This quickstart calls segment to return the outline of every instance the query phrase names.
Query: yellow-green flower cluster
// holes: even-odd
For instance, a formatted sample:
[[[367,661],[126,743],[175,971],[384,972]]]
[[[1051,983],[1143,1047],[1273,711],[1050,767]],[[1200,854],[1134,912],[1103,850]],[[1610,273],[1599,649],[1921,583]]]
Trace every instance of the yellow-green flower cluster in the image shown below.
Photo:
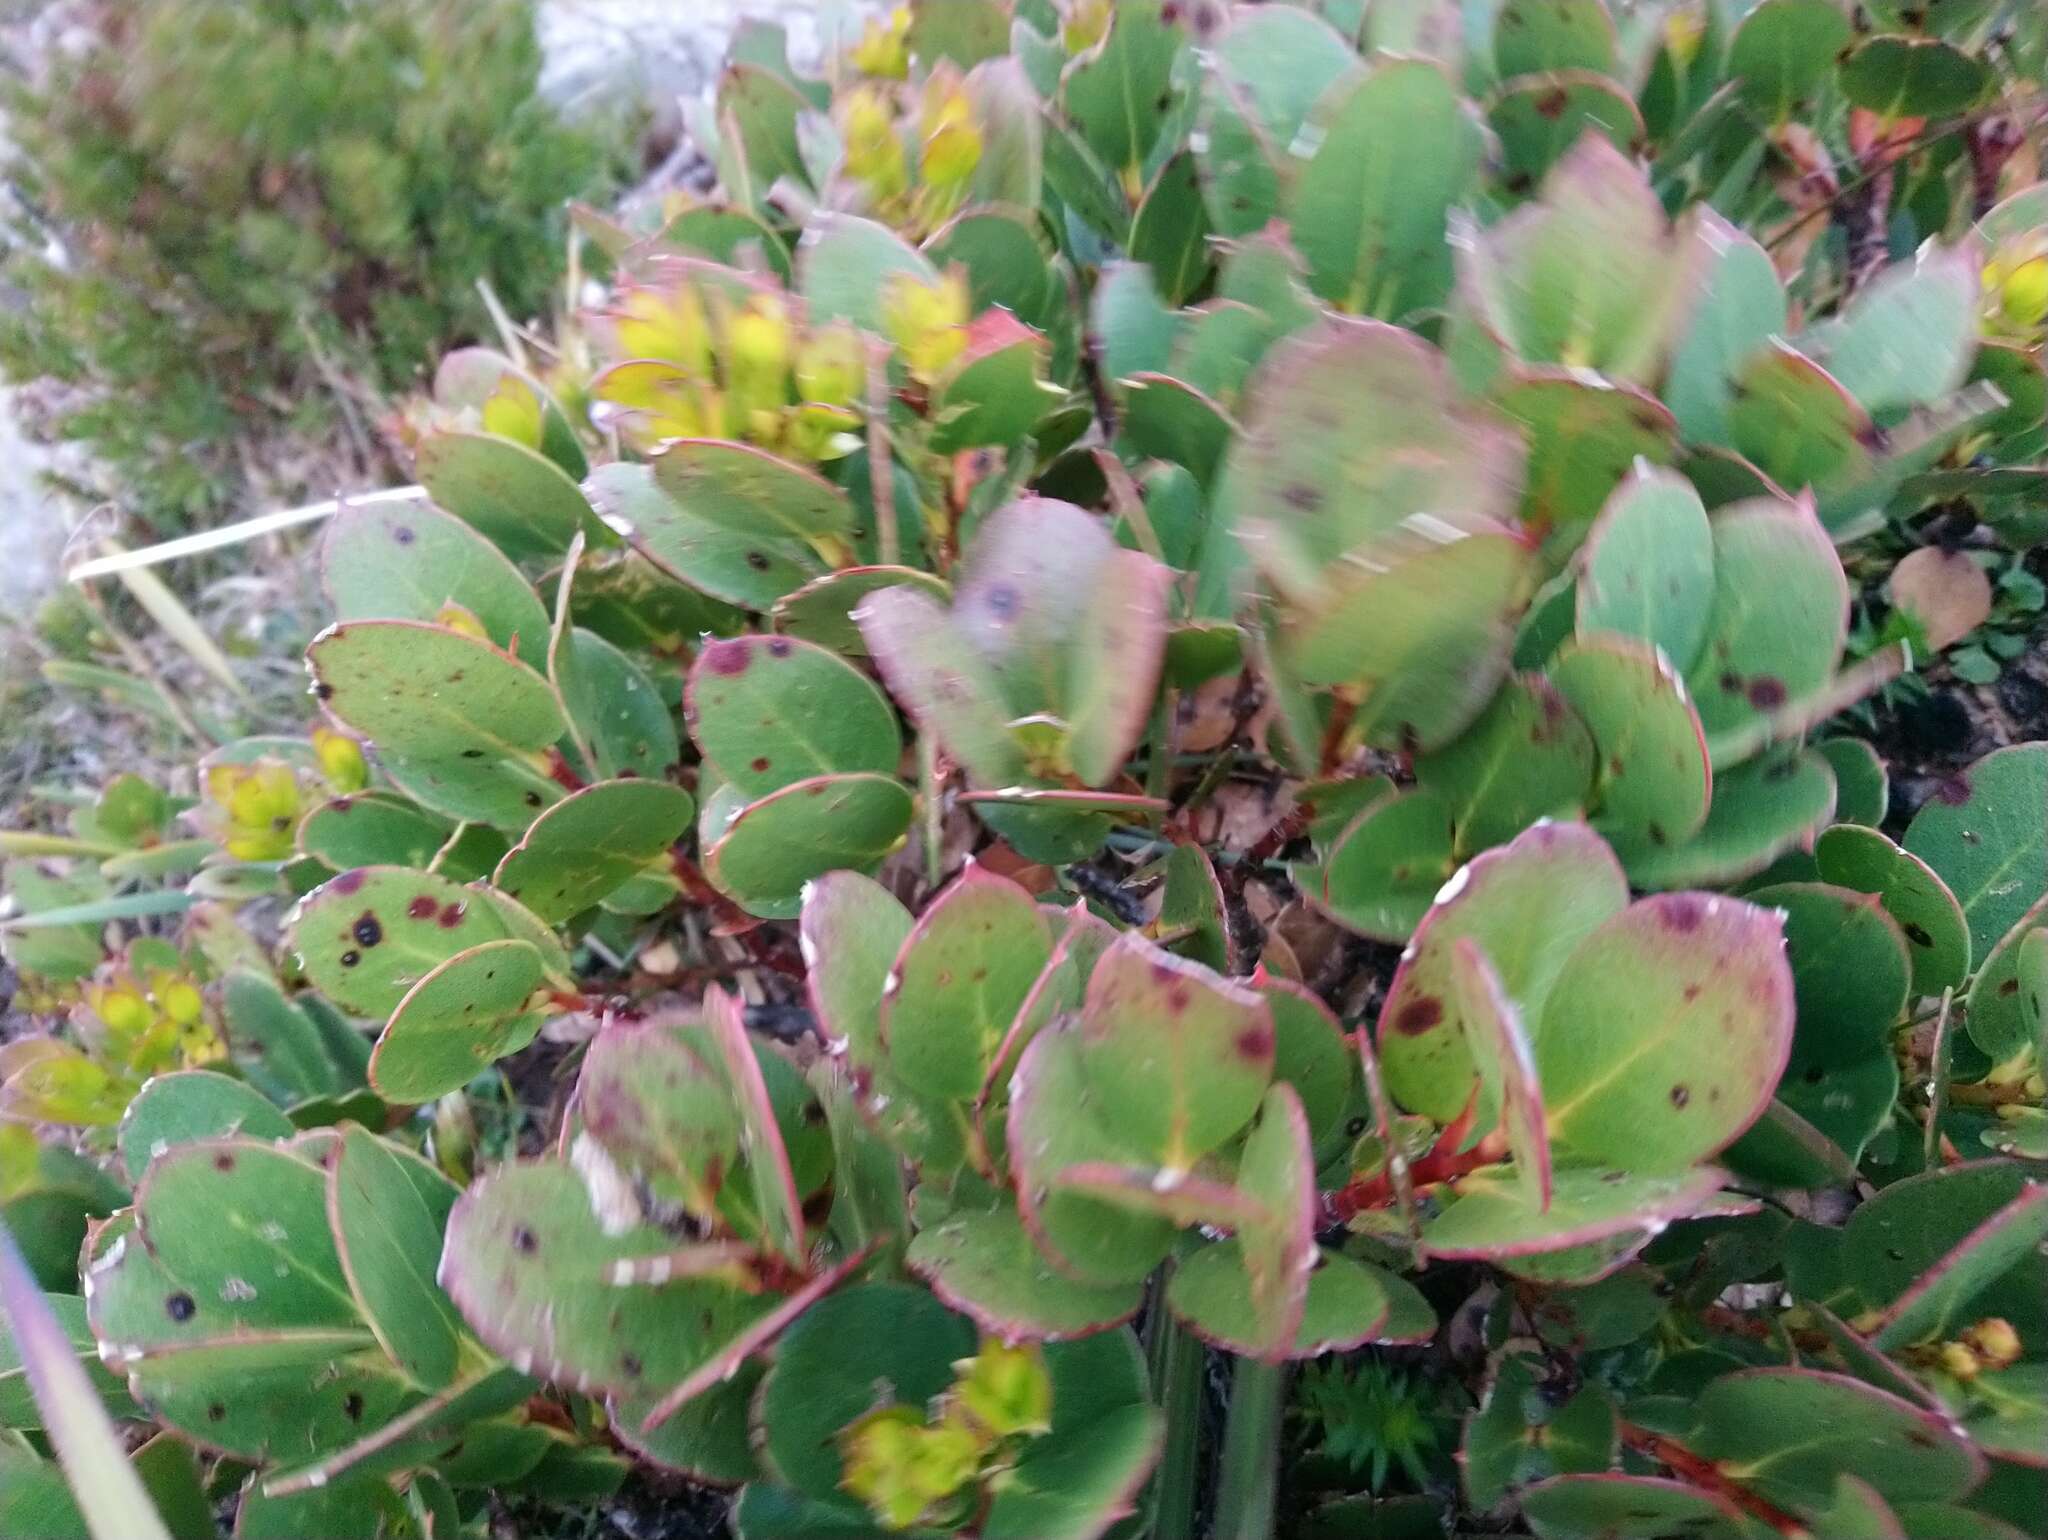
[[[196,978],[180,967],[133,965],[85,985],[69,1014],[77,1044],[52,1037],[23,1038],[0,1050],[0,1114],[13,1118],[83,1127],[109,1127],[117,1123],[140,1085],[153,1075],[219,1061],[226,1052]]]
[[[835,111],[844,147],[843,174],[860,189],[872,213],[912,236],[926,235],[963,206],[985,149],[971,99],[958,69],[944,64],[926,79],[911,105],[907,89],[881,82],[867,82],[841,94]]]
[[[2002,243],[1992,254],[1982,271],[1983,312],[1986,334],[2032,345],[2041,343],[2048,334],[2048,229]]]
[[[695,283],[686,274],[672,283],[631,288],[622,293],[605,319],[616,363],[592,381],[591,396],[608,406],[623,439],[643,449],[674,438],[739,439],[807,462],[839,458],[856,447],[867,364],[859,334],[845,323],[807,329],[786,295],[766,287],[738,293]]]
[[[900,1404],[881,1407],[848,1427],[839,1437],[847,1491],[862,1501],[885,1527],[899,1531],[921,1523],[942,1523],[970,1512],[979,1488],[1011,1466],[1022,1441],[1050,1429],[1052,1384],[1041,1352],[1034,1346],[986,1342],[975,1357],[955,1363],[956,1382],[928,1411]]]

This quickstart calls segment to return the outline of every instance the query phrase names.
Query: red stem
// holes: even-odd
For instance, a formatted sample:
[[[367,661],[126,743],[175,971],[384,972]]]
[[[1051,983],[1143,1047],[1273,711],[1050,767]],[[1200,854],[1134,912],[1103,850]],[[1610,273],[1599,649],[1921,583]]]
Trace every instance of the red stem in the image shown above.
[[[1668,1468],[1676,1477],[1715,1494],[1784,1536],[1804,1536],[1811,1533],[1797,1517],[1785,1511],[1725,1475],[1715,1463],[1661,1434],[1624,1421],[1619,1428],[1621,1439],[1631,1448]]]

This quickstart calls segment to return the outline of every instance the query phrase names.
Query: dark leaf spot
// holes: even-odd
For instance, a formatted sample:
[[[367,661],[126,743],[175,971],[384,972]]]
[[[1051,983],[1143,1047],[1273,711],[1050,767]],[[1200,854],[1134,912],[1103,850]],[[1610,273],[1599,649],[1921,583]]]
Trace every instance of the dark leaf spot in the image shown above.
[[[1443,1018],[1442,1002],[1434,997],[1424,996],[1407,1003],[1397,1014],[1394,1021],[1395,1030],[1405,1035],[1418,1035],[1439,1024]]]
[[[208,1405],[207,1416],[210,1421],[218,1422],[224,1419],[226,1415],[226,1409],[223,1403],[215,1402]]]
[[[373,912],[365,911],[356,921],[352,929],[353,936],[362,947],[369,948],[378,945],[383,938],[381,924]]]
[[[1751,704],[1759,710],[1771,710],[1783,705],[1787,697],[1787,691],[1782,681],[1773,676],[1763,675],[1750,680],[1747,689],[1747,695]]]
[[[344,1397],[343,1408],[345,1416],[352,1421],[360,1421],[364,1411],[364,1400],[360,1392],[351,1391]]]
[[[1908,923],[1902,927],[1903,932],[1910,941],[1919,946],[1930,947],[1934,944],[1933,938],[1927,930],[1917,923]]]
[[[360,953],[352,949],[343,952],[338,959],[342,966],[352,968],[361,962]]]
[[[538,1243],[537,1237],[531,1229],[523,1225],[517,1225],[512,1232],[511,1239],[514,1248],[524,1254],[531,1255],[537,1251]]]
[[[196,1312],[196,1304],[190,1294],[180,1291],[167,1296],[165,1306],[168,1316],[173,1322],[182,1323],[190,1320]]]
[[[751,651],[745,640],[715,641],[705,648],[703,655],[704,666],[714,674],[729,677],[744,673],[751,660]]]
[[[1658,906],[1659,919],[1665,928],[1676,933],[1690,933],[1698,929],[1704,918],[1704,901],[1691,895],[1679,895],[1665,898]]]
[[[393,527],[392,532],[393,539],[400,545],[410,545],[416,538],[415,533],[409,526],[399,525]]]
[[[1690,1100],[1690,1092],[1687,1086],[1680,1084],[1671,1087],[1669,1094],[1670,1101],[1674,1108],[1681,1109],[1687,1106]]]

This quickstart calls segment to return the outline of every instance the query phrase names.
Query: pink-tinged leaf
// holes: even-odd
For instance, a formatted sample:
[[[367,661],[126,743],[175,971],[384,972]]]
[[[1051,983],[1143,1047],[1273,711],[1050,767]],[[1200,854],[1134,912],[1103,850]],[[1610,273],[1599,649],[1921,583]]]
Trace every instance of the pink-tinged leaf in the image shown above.
[[[1075,774],[1090,787],[1105,784],[1114,779],[1146,726],[1157,691],[1167,634],[1168,600],[1174,576],[1171,570],[1141,552],[1121,549],[1108,557],[1075,637],[1076,661],[1069,712],[1068,760]]]
[[[1988,1464],[1952,1420],[1844,1375],[1791,1368],[1743,1370],[1715,1378],[1694,1402],[1694,1425],[1681,1439],[1690,1450],[1727,1468],[1746,1467],[1744,1484],[1774,1503],[1804,1507],[1824,1505],[1841,1470],[1854,1469],[1888,1501],[1944,1501],[1961,1496],[1982,1481]]]
[[[662,1253],[619,1258],[594,1269],[601,1281],[614,1287],[657,1286],[679,1278],[717,1278],[745,1292],[756,1292],[760,1287],[758,1265],[762,1255],[756,1247],[739,1241],[711,1241]]]
[[[868,595],[852,617],[889,692],[922,730],[935,734],[949,755],[964,766],[972,780],[983,787],[1004,787],[1024,779],[1027,759],[1006,725],[1010,719],[996,675],[962,643],[945,608],[926,592],[905,585]]]
[[[882,996],[881,1031],[891,1068],[912,1091],[936,1098],[965,1101],[975,1097],[1019,1011],[1050,959],[1053,947],[1048,922],[1028,891],[971,860],[957,879],[933,899],[906,938],[894,962]]]
[[[1164,1218],[1181,1228],[1200,1225],[1231,1233],[1259,1223],[1267,1214],[1260,1204],[1238,1188],[1220,1180],[1105,1162],[1082,1162],[1065,1168],[1052,1178],[1054,1188],[1087,1195],[1132,1212]]]
[[[914,923],[910,914],[895,896],[871,878],[840,869],[815,879],[806,887],[799,925],[799,946],[807,968],[806,992],[826,1045],[844,1052],[855,1069],[870,1071],[882,1062],[880,1011],[884,983]]]
[[[867,1262],[874,1250],[872,1246],[849,1257],[828,1270],[815,1276],[767,1313],[756,1318],[658,1402],[641,1421],[639,1430],[644,1436],[658,1427],[690,1400],[735,1375],[746,1360],[775,1341],[803,1313]]]
[[[1554,1172],[1551,1207],[1540,1211],[1514,1176],[1504,1172],[1474,1173],[1458,1183],[1455,1201],[1421,1230],[1420,1249],[1427,1255],[1458,1260],[1490,1260],[1545,1255],[1621,1237],[1635,1237],[1634,1244],[1608,1260],[1608,1272],[1648,1240],[1648,1230],[1694,1214],[1711,1199],[1724,1177],[1714,1168],[1698,1167],[1666,1176],[1637,1175],[1618,1169],[1568,1168]]]
[[[1252,1321],[1251,1341],[1263,1357],[1289,1357],[1302,1323],[1318,1253],[1315,1241],[1317,1198],[1314,1162],[1307,1121],[1293,1087],[1277,1083],[1268,1091],[1240,1159],[1238,1185],[1258,1209],[1251,1222],[1240,1227],[1237,1240],[1248,1279]]]
[[[0,1299],[46,1431],[94,1540],[170,1540],[128,1458],[121,1440],[4,1222],[0,1222]]]
[[[1793,983],[1779,913],[1743,901],[1705,893],[1668,893],[1645,899],[1602,925],[1573,950],[1545,999],[1534,1045],[1552,1147],[1586,1161],[1620,1164],[1635,1172],[1677,1172],[1709,1158],[1751,1126],[1768,1106],[1790,1055],[1795,1013]]]
[[[1389,1094],[1402,1107],[1448,1124],[1461,1113],[1470,1097],[1476,1071],[1466,1040],[1451,972],[1454,943],[1465,936],[1477,941],[1498,973],[1505,994],[1530,1024],[1541,1024],[1543,1002],[1578,942],[1624,909],[1628,894],[1627,879],[1604,841],[1582,823],[1544,823],[1475,858],[1446,884],[1423,919],[1391,983],[1377,1026],[1376,1046]]]
[[[1741,1510],[1724,1497],[1685,1482],[1658,1477],[1611,1474],[1568,1474],[1539,1481],[1521,1496],[1522,1512],[1539,1540],[1579,1540],[1580,1536],[1647,1537],[1693,1532],[1748,1533],[1751,1526]]]
[[[2032,1186],[1976,1227],[1890,1304],[1871,1335],[1871,1343],[1880,1350],[1902,1347],[1943,1335],[1967,1322],[1965,1310],[1988,1283],[2004,1274],[2021,1260],[2035,1254],[2048,1234],[2048,1184]]]
[[[987,1074],[975,1099],[975,1116],[979,1125],[991,1107],[1001,1105],[1007,1096],[1008,1080],[1032,1039],[1056,1016],[1079,1009],[1088,979],[1101,956],[1115,940],[1119,932],[1079,903],[1068,914],[1065,926],[1038,978],[1030,988],[989,1064]]]
[[[1159,1166],[1183,1172],[1246,1126],[1264,1093],[1275,1061],[1271,1014],[1262,997],[1200,965],[1161,950],[1135,934],[1125,934],[1108,949],[1090,977],[1080,1020],[1081,1062],[1105,1123]]]
[[[921,1231],[906,1252],[907,1267],[930,1284],[933,1294],[947,1306],[972,1318],[986,1332],[1012,1342],[1019,1339],[1053,1341],[1088,1335],[1119,1325],[1136,1313],[1145,1296],[1142,1279],[1104,1285],[1081,1282],[1047,1270],[1044,1257],[1014,1208],[1002,1203],[986,1211],[954,1210],[941,1224]]]
[[[800,1269],[806,1266],[802,1209],[788,1157],[752,1046],[743,1027],[739,1000],[714,985],[704,996],[704,1020],[712,1042],[722,1059],[740,1114],[740,1144],[750,1174],[766,1242],[790,1264]]]
[[[1542,1098],[1531,1050],[1519,1014],[1480,945],[1467,936],[1453,943],[1452,978],[1468,1049],[1477,1065],[1488,1099],[1498,1104],[1499,1128],[1507,1140],[1517,1174],[1535,1198],[1539,1211],[1547,1211],[1551,1200],[1552,1164]]]

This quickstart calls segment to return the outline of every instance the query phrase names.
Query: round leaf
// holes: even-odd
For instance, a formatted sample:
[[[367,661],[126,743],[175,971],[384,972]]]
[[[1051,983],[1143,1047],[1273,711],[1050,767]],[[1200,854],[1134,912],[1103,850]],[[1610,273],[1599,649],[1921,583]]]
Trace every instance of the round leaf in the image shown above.
[[[1672,893],[1643,900],[1601,926],[1575,948],[1544,1001],[1534,1047],[1552,1145],[1588,1160],[1625,1163],[1631,1171],[1675,1171],[1714,1155],[1760,1117],[1783,1072],[1793,1042],[1794,982],[1784,956],[1782,925],[1774,914],[1743,901],[1693,893]]]

